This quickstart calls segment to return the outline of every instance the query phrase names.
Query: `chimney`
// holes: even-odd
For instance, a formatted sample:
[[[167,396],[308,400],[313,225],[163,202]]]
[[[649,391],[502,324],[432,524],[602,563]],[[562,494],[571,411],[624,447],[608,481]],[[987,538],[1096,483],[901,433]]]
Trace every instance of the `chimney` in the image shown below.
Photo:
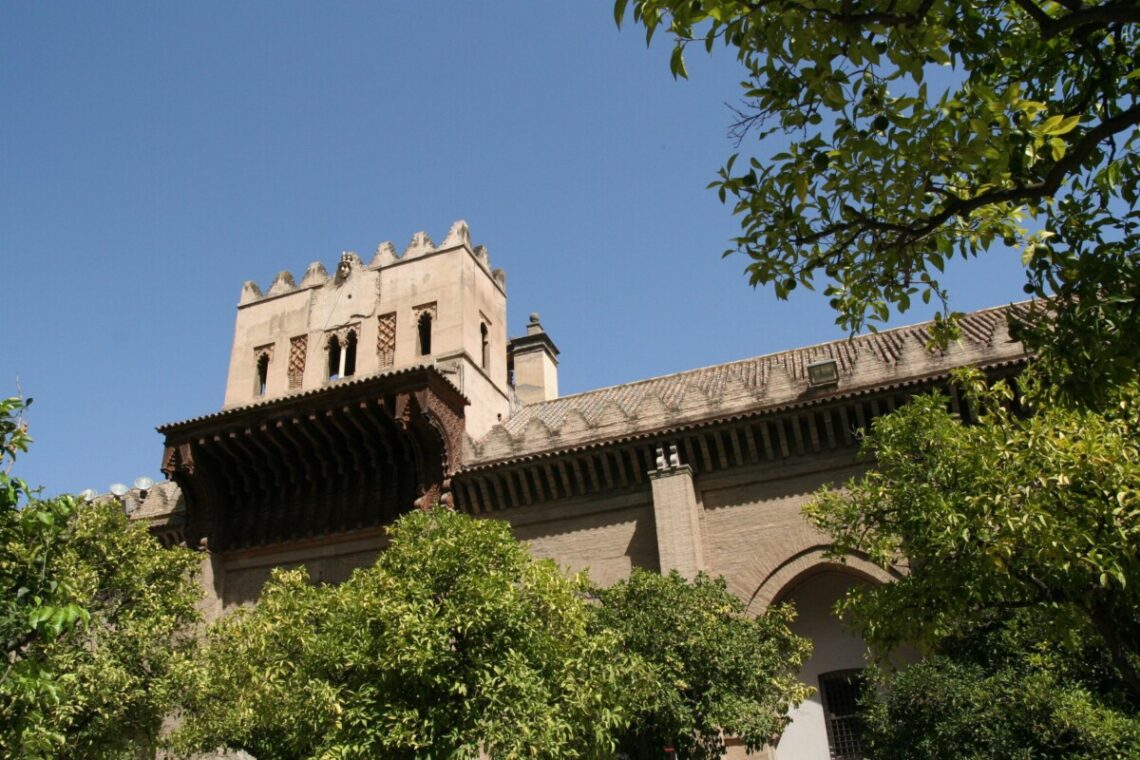
[[[513,383],[518,399],[526,405],[551,400],[558,397],[557,371],[557,356],[559,351],[541,326],[538,313],[531,313],[526,335],[509,341],[508,353],[510,364],[513,368]]]

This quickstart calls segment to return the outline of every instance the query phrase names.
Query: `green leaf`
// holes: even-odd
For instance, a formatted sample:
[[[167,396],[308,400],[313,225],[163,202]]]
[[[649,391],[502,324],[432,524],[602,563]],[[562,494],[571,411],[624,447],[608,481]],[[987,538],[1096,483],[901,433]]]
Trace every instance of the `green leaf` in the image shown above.
[[[684,51],[682,45],[676,45],[673,50],[670,62],[670,68],[674,78],[688,78],[684,60]]]
[[[1042,126],[1043,132],[1048,135],[1058,135],[1065,134],[1072,130],[1078,125],[1081,118],[1078,114],[1066,117],[1058,116],[1050,117]]]

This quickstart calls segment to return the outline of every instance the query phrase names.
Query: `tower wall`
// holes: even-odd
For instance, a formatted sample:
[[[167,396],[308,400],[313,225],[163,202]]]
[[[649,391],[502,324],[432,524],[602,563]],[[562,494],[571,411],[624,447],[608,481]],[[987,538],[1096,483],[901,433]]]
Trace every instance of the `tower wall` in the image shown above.
[[[250,281],[244,285],[237,315],[224,403],[226,409],[320,388],[351,379],[432,363],[471,401],[466,414],[466,433],[477,439],[509,413],[508,389],[505,275],[499,270],[491,270],[486,249],[471,244],[466,224],[458,221],[438,247],[423,233],[417,233],[401,255],[388,243],[381,244],[371,262],[365,265],[355,253],[345,253],[331,275],[319,261],[311,264],[298,286],[289,272],[281,272],[265,293]],[[430,328],[421,328],[421,321],[430,320]]]

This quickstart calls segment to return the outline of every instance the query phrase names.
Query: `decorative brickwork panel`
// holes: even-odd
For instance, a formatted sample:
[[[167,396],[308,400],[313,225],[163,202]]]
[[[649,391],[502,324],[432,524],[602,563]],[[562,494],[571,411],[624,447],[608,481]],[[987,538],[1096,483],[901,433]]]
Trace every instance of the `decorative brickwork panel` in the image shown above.
[[[290,343],[290,353],[288,369],[288,386],[291,391],[302,387],[307,350],[307,335],[292,337]]]
[[[396,313],[390,313],[378,316],[378,337],[377,350],[380,368],[390,367],[394,364],[396,341]]]

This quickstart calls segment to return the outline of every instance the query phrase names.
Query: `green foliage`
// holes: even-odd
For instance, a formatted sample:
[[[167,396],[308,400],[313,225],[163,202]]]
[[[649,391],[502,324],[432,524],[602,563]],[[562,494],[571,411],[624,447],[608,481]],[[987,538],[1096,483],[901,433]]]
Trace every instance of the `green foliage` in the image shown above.
[[[748,257],[751,283],[771,285],[779,298],[821,281],[841,324],[852,331],[909,307],[914,299],[948,301],[938,277],[952,257],[972,258],[997,245],[1020,247],[1029,277],[1025,290],[1039,296],[1055,295],[1061,315],[1079,309],[1077,318],[1056,318],[1052,311],[1036,315],[1042,328],[1024,333],[1034,347],[1066,363],[1065,347],[1081,345],[1072,364],[1112,383],[1131,376],[1140,360],[1135,343],[1140,325],[1136,192],[1140,174],[1136,127],[1140,122],[1140,10],[1126,2],[1039,2],[1035,0],[869,0],[854,4],[846,0],[632,0],[633,18],[650,37],[664,29],[675,41],[670,63],[674,76],[685,77],[684,53],[690,44],[729,47],[744,69],[737,137],[754,130],[771,152],[762,156],[732,155],[711,185],[740,217],[742,230],[733,249]],[[1077,380],[1074,396],[1090,390],[1086,371],[1055,376],[1055,381]],[[937,330],[942,341],[955,333],[953,313]],[[622,23],[629,0],[616,0],[615,17]]]
[[[1135,381],[1117,390],[1113,405],[1101,412],[1043,403],[1030,375],[1022,379],[1031,391],[1017,399],[1005,383],[988,388],[977,375],[961,374],[978,424],[963,425],[940,394],[919,397],[893,414],[876,421],[863,450],[877,462],[874,470],[839,491],[825,490],[807,510],[814,524],[833,535],[835,553],[864,552],[881,565],[906,566],[910,573],[898,583],[858,589],[845,606],[866,639],[884,650],[903,640],[934,645],[966,624],[985,625],[1015,609],[1031,609],[1061,642],[1075,626],[1087,631],[1108,653],[1119,677],[1140,701],[1140,386]]]
[[[1110,759],[1140,756],[1140,715],[1122,687],[1102,649],[1077,626],[1066,641],[1056,642],[1038,628],[1034,611],[1023,611],[1007,620],[943,639],[934,655],[902,671],[878,673],[878,689],[869,691],[864,736],[869,755],[879,760],[908,760],[915,757],[943,760],[1003,758],[1019,759],[1064,757],[1076,760]]]
[[[810,649],[808,642],[792,634],[787,626],[793,615],[791,608],[773,608],[755,619],[745,615],[744,604],[727,590],[723,579],[713,580],[701,573],[691,584],[674,571],[668,577],[635,568],[630,578],[598,593],[602,604],[597,616],[600,627],[619,632],[623,646],[650,664],[655,681],[652,699],[642,704],[620,746],[630,757],[664,757],[663,749],[671,745],[681,758],[718,758],[725,752],[724,735],[738,736],[751,750],[757,750],[781,732],[786,723],[788,710],[808,696],[810,689],[795,678]]]
[[[17,398],[0,402],[0,546],[0,627],[5,657],[0,683],[0,754],[13,757],[94,758],[136,757],[154,744],[163,718],[174,703],[170,678],[174,663],[193,643],[184,634],[196,618],[197,585],[191,575],[198,562],[191,551],[163,549],[141,524],[130,524],[120,505],[111,501],[83,506],[68,496],[43,501],[10,471],[16,453],[26,451],[29,440],[21,416],[25,404]]]
[[[612,757],[614,734],[630,722],[631,706],[649,697],[650,676],[636,658],[621,649],[616,633],[588,629],[592,614],[584,576],[565,578],[551,562],[533,560],[503,522],[473,519],[441,509],[404,515],[391,530],[391,543],[372,568],[359,570],[341,586],[310,586],[305,570],[275,571],[257,606],[236,611],[211,628],[203,656],[191,674],[198,684],[185,703],[185,724],[174,739],[182,750],[208,750],[221,746],[246,749],[261,760],[294,758],[475,757],[480,749],[495,757]]]

